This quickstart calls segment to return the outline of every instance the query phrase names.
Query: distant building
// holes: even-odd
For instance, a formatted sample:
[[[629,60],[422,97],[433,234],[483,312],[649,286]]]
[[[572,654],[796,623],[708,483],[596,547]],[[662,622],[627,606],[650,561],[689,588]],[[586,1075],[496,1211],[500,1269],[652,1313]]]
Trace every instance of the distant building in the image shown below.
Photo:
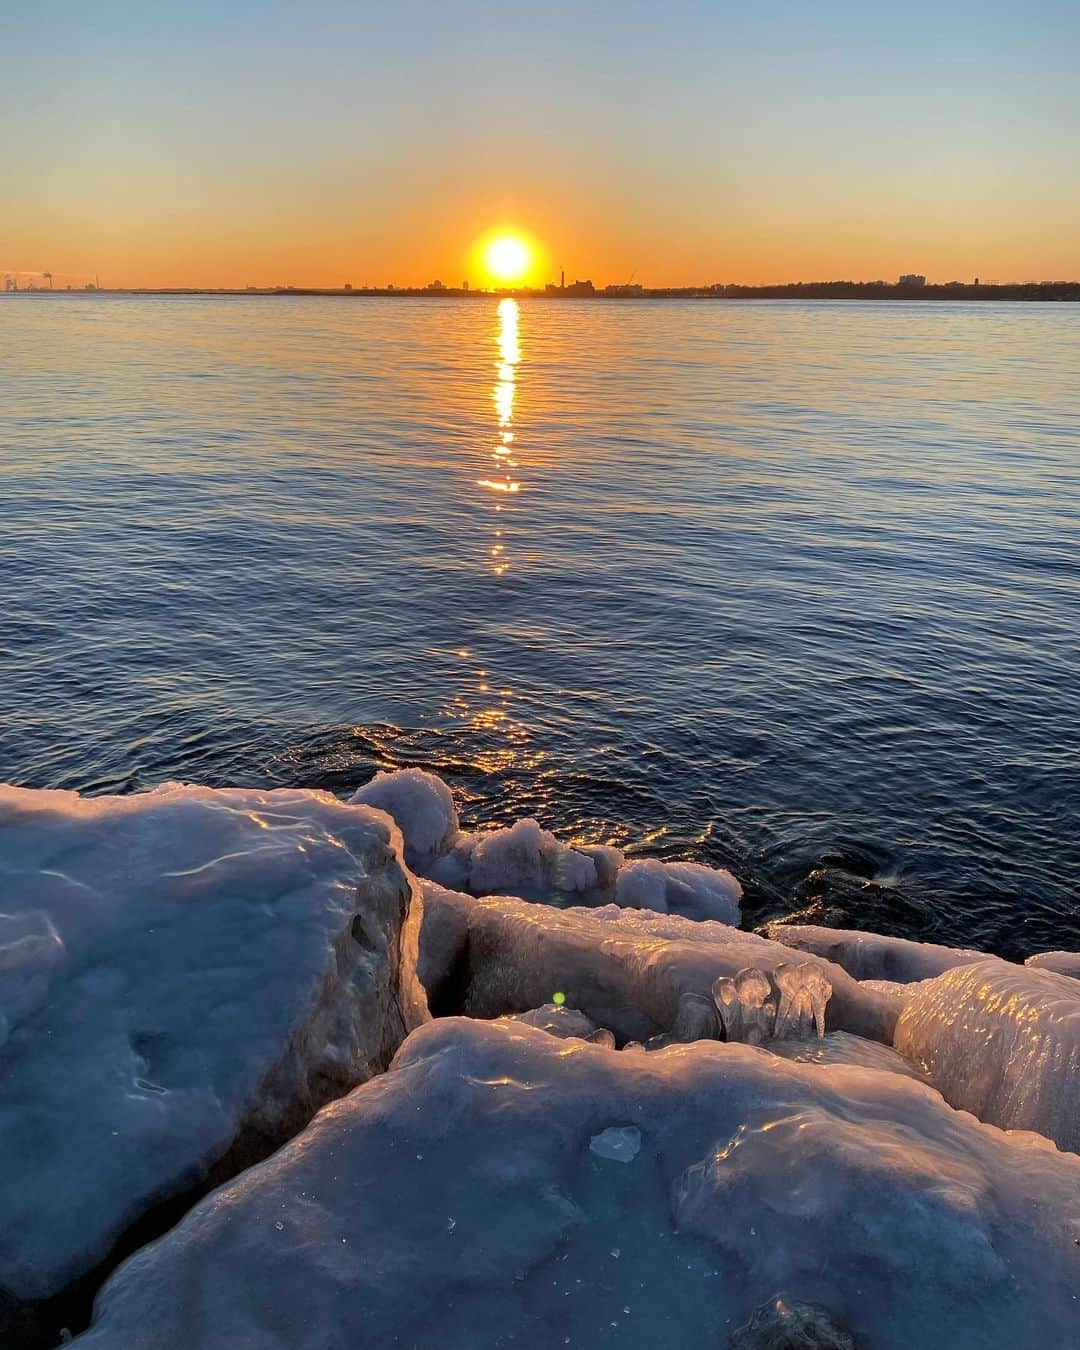
[[[469,289],[469,282],[467,279],[462,281],[462,290],[467,292]]]
[[[643,284],[635,284],[628,283],[624,284],[607,285],[604,289],[604,294],[611,296],[639,296],[643,294],[644,290]]]
[[[901,274],[898,283],[900,286],[919,287],[925,286],[926,282],[926,276],[918,274]]]
[[[568,285],[563,284],[562,293],[571,296],[590,296],[595,294],[595,288],[591,280],[576,280],[572,283]]]
[[[437,279],[428,284],[430,285],[425,288],[430,291],[444,291],[446,288],[444,284],[441,280]]]
[[[345,283],[343,288],[345,292],[350,292],[354,289],[351,283]]]

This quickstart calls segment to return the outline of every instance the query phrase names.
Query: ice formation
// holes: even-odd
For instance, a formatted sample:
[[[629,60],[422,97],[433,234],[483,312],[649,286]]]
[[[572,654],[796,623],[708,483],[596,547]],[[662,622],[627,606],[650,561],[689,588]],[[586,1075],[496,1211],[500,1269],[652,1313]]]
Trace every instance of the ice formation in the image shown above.
[[[779,994],[774,1035],[777,1039],[807,1036],[814,1027],[820,1039],[825,1033],[825,1010],[832,991],[830,983],[820,968],[812,963],[804,962],[796,964],[781,964],[773,968],[773,975]]]
[[[712,995],[723,1025],[726,1041],[759,1044],[773,1036],[776,1022],[777,1005],[772,984],[762,971],[748,966],[733,977],[720,977],[712,985]]]
[[[410,768],[389,772],[380,772],[351,796],[351,803],[368,805],[387,812],[394,820],[403,835],[406,860],[414,870],[422,870],[434,857],[450,848],[460,833],[457,813],[450,788],[435,775],[417,768]]]
[[[950,971],[922,985],[905,1006],[896,1027],[894,1043],[899,1052],[926,1072],[931,1082],[951,1104],[1001,1128],[1038,1131],[1065,1149],[1080,1151],[1080,984],[1069,977],[1045,970],[1016,966],[992,958]]]
[[[786,945],[831,961],[859,980],[887,981],[904,984],[935,977],[949,969],[983,959],[985,953],[919,942],[857,930],[832,929],[820,926],[775,922],[767,925],[768,936]]]
[[[712,995],[722,1023],[726,1040],[759,1045],[768,1040],[804,1037],[815,1027],[819,1038],[825,1035],[825,1010],[832,992],[831,983],[822,969],[812,961],[793,964],[781,962],[773,967],[771,980],[759,969],[750,966],[731,977],[720,977],[712,985]]]
[[[823,1066],[842,1065],[858,1066],[897,1073],[921,1082],[927,1081],[925,1075],[906,1060],[892,1047],[841,1031],[828,1031],[824,1037],[773,1039],[765,1043],[763,1048],[776,1055],[799,1062]]]
[[[316,792],[212,790],[174,785],[136,796],[84,798],[74,793],[0,788],[0,1221],[0,1344],[17,1305],[49,1298],[100,1262],[127,1227],[160,1202],[242,1165],[245,1159],[294,1133],[318,1105],[385,1067],[398,1043],[427,1013],[414,967],[422,901],[400,860],[400,844],[387,818]]]
[[[688,918],[739,924],[742,887],[728,871],[688,862],[665,862],[649,859],[627,863],[617,873],[614,900],[619,905],[680,914]]]
[[[781,964],[814,965],[822,971],[833,992],[829,1007],[830,1025],[891,1044],[897,1001],[862,987],[840,968],[758,936],[724,925],[616,906],[561,909],[505,897],[474,898],[426,882],[424,925],[421,938],[421,972],[435,1006],[484,1018],[543,1006],[558,992],[600,1026],[611,1028],[618,1041],[647,1041],[662,1034],[688,1035],[693,1018],[701,1018],[703,1032],[716,1020],[709,1006],[714,982],[753,966],[767,974]]]
[[[616,1054],[519,1024],[446,1018],[413,1032],[389,1072],[325,1108],[300,1138],[206,1199],[162,1239],[133,1255],[105,1284],[78,1350],[320,1350],[331,1345],[408,1345],[420,1350],[471,1350],[493,1343],[491,1328],[525,1350],[597,1345],[720,1347],[783,1290],[785,1306],[814,1305],[820,1326],[841,1329],[872,1350],[953,1346],[1038,1350],[1075,1344],[1080,1266],[1080,1160],[1027,1135],[1009,1136],[950,1109],[936,1092],[895,1072],[789,1062],[748,1046],[701,1041],[648,1054]]]
[[[600,1030],[593,1021],[578,1010],[561,1004],[549,1003],[541,1007],[521,1013],[508,1015],[504,1020],[538,1028],[560,1038],[573,1037],[589,1041]]]
[[[472,832],[461,832],[450,788],[434,775],[416,768],[380,773],[350,799],[388,811],[403,833],[408,864],[421,875],[445,887],[478,895],[509,895],[537,902],[590,906],[610,903],[738,924],[742,889],[730,872],[690,862],[663,862],[653,859],[626,863],[620,849],[600,844],[566,845],[530,817],[504,828]]]
[[[1024,964],[1030,968],[1043,969],[1074,978],[1080,979],[1080,953],[1060,951],[1050,951],[1028,957]]]
[[[636,1126],[630,1125],[620,1127],[612,1126],[593,1136],[590,1140],[589,1147],[591,1152],[602,1158],[623,1163],[630,1163],[639,1154],[641,1147],[641,1132]]]

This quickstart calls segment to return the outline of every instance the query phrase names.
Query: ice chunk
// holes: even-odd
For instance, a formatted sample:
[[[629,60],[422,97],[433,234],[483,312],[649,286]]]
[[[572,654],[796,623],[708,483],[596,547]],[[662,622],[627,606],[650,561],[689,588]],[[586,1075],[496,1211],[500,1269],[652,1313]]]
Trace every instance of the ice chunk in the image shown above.
[[[446,1017],[411,1035],[388,1072],[326,1108],[301,1137],[200,1203],[179,1225],[120,1265],[100,1294],[80,1350],[233,1350],[240,1346],[316,1350],[331,1346],[415,1346],[422,1350],[474,1350],[500,1339],[525,1347],[632,1346],[722,1347],[779,1290],[828,1310],[830,1322],[874,1350],[951,1346],[1035,1350],[1075,1345],[1080,1262],[1080,1160],[1025,1135],[1008,1136],[949,1108],[937,1093],[894,1072],[788,1062],[747,1046],[701,1041],[652,1053],[602,1054],[519,1024]],[[642,1149],[628,1165],[597,1159],[589,1145],[611,1128],[638,1130]]]
[[[351,803],[368,805],[387,812],[394,819],[404,838],[406,862],[418,870],[452,845],[459,833],[459,821],[450,788],[437,776],[415,767],[390,772],[378,772],[371,781],[356,791],[350,799]]]
[[[627,863],[617,874],[614,900],[618,905],[678,914],[695,920],[711,920],[737,926],[741,916],[739,904],[743,889],[728,871],[689,862],[664,863],[654,858]]]
[[[599,1031],[594,1022],[577,1009],[554,1003],[548,1003],[543,1007],[508,1016],[505,1020],[539,1028],[555,1036],[564,1038],[573,1037],[588,1040]]]
[[[388,812],[404,836],[406,862],[419,874],[441,886],[478,895],[507,895],[538,902],[595,906],[609,903],[674,912],[694,919],[739,923],[741,886],[729,872],[690,862],[669,863],[651,859],[626,864],[621,850],[606,844],[564,844],[532,818],[525,818],[508,827],[477,832],[462,832],[450,788],[438,777],[417,767],[378,773],[350,799]]]
[[[985,953],[919,942],[857,930],[834,929],[821,926],[773,922],[767,925],[768,935],[778,942],[834,962],[858,980],[885,980],[897,983],[907,983],[935,977],[946,970],[984,958]]]
[[[628,1125],[619,1127],[612,1126],[593,1136],[590,1141],[590,1151],[602,1158],[629,1164],[637,1156],[641,1148],[641,1132],[636,1126]]]
[[[1024,963],[1028,968],[1043,969],[1074,978],[1080,979],[1080,953],[1061,951],[1050,951],[1028,957]]]
[[[119,798],[0,788],[0,1010],[9,1031],[0,1056],[0,1343],[9,1343],[4,1324],[15,1305],[47,1300],[102,1261],[128,1227],[157,1205],[200,1184],[214,1167],[223,1178],[298,1128],[322,1102],[384,1068],[404,1033],[427,1014],[414,970],[422,901],[401,860],[400,835],[387,817],[318,792],[217,790],[174,786]]]
[[[825,1034],[825,1010],[832,991],[828,980],[819,968],[811,963],[777,965],[773,971],[773,977],[778,988],[779,996],[776,1018],[775,1036],[780,1039],[791,1036],[804,1037],[815,1027],[819,1038]]]
[[[691,992],[684,992],[679,999],[678,1008],[672,1030],[675,1039],[682,1042],[688,1042],[700,1039],[718,1039],[720,1027],[718,1020],[716,1007],[710,998]]]
[[[774,1035],[777,1005],[770,980],[760,969],[749,967],[740,971],[732,978],[720,977],[712,985],[712,995],[724,1027],[725,1037],[728,1041],[759,1044]]]
[[[619,870],[616,881],[615,901],[618,905],[667,913],[668,909],[666,898],[667,887],[665,870],[662,862],[655,859],[646,859],[627,864]]]
[[[799,962],[804,955],[763,938],[726,925],[616,906],[559,909],[506,897],[475,898],[426,883],[421,967],[449,972],[441,978],[454,989],[453,1010],[484,1018],[543,1006],[557,990],[597,1024],[611,1028],[620,1043],[674,1033],[683,994],[691,993],[706,1001],[717,978],[735,976],[746,967],[755,967],[766,974],[777,964]],[[830,963],[804,958],[821,969],[834,990],[829,1006],[830,1026],[891,1043],[895,1020],[894,1001],[866,989]],[[428,963],[429,931],[440,956]]]
[[[812,962],[793,964],[781,962],[772,967],[771,980],[760,969],[748,968],[738,972],[734,978],[720,977],[713,984],[712,995],[722,1021],[726,1040],[758,1044],[772,1038],[801,1037],[808,1035],[812,1026],[816,1026],[819,1038],[825,1034],[825,1009],[832,992],[831,982],[821,968]]]
[[[1069,977],[1045,970],[1011,965],[993,958],[946,973],[921,985],[903,1009],[896,1027],[894,1044],[899,1052],[926,1072],[932,1082],[951,1104],[1001,1128],[1038,1131],[1064,1149],[1080,1151],[1080,984]]]
[[[597,884],[596,864],[593,858],[563,845],[548,831],[541,829],[536,819],[526,818],[505,829],[494,830],[474,836],[469,875],[469,890],[476,894],[506,893],[527,898],[544,898],[594,890]]]

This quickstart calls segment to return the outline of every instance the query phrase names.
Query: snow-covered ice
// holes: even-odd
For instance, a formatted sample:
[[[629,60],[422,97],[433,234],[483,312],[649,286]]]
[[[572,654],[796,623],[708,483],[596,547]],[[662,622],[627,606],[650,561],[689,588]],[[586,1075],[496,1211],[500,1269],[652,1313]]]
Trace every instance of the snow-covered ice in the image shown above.
[[[0,788],[0,1343],[11,1302],[46,1299],[102,1261],[123,1232],[156,1204],[231,1170],[296,1131],[316,1107],[385,1067],[402,1037],[426,1016],[426,1003],[414,969],[422,898],[400,861],[400,842],[389,818],[317,792],[214,790],[172,785],[138,796],[85,798],[73,793]]]
[[[415,768],[380,773],[353,794],[351,801],[375,806],[390,813],[403,833],[407,863],[419,874],[447,888],[477,895],[510,895],[535,902],[590,906],[610,903],[738,924],[742,886],[728,871],[690,862],[664,862],[654,859],[626,862],[620,849],[602,844],[565,844],[533,818],[525,818],[508,827],[471,832],[461,831],[450,788],[434,774]]]
[[[460,831],[457,813],[450,788],[437,776],[416,767],[389,772],[380,772],[369,782],[353,793],[350,803],[368,805],[387,812],[395,821],[404,839],[406,861],[414,869],[420,869],[435,856],[453,845]]]
[[[1010,964],[993,958],[950,971],[920,985],[901,1013],[895,1032],[895,1047],[904,1057],[920,1067],[951,1104],[1003,1128],[1038,1131],[1065,1149],[1080,1151],[1080,982],[1048,970]]]
[[[646,1054],[616,1053],[518,1023],[447,1018],[414,1032],[388,1072],[327,1107],[299,1139],[200,1203],[175,1229],[122,1265],[103,1288],[81,1350],[323,1350],[328,1346],[405,1344],[420,1350],[464,1350],[505,1341],[529,1350],[592,1345],[719,1347],[766,1306],[815,1305],[819,1323],[876,1350],[961,1346],[997,1350],[1043,1350],[1075,1344],[1080,1273],[1080,1160],[1028,1135],[1008,1135],[949,1108],[936,1092],[896,1072],[790,1062],[749,1046],[703,1041]]]
[[[625,864],[617,874],[614,901],[620,905],[679,914],[691,919],[712,920],[729,924],[739,924],[742,887],[728,871],[688,862],[662,862],[653,858]]]

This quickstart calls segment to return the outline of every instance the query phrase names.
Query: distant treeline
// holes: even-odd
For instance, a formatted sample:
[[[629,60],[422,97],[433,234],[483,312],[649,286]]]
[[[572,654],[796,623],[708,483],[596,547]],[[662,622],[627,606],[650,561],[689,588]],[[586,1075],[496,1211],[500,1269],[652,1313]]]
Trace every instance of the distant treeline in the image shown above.
[[[182,288],[100,289],[52,291],[39,289],[32,292],[36,296],[68,297],[86,294],[245,296],[317,296],[413,298],[489,298],[493,295],[551,300],[635,300],[696,299],[940,301],[975,300],[1018,301],[1080,301],[1080,281],[1009,283],[958,283],[904,285],[882,282],[829,281],[760,286],[720,284],[699,287],[657,288],[623,285],[594,289],[589,282],[577,282],[564,288],[504,288],[493,291],[441,286],[372,288],[368,287],[317,288],[311,287]]]
[[[518,298],[622,300],[654,299],[873,300],[955,300],[1080,301],[1080,281],[1013,283],[960,283],[901,285],[882,282],[830,281],[760,286],[730,284],[677,288],[655,288],[623,286],[585,289],[589,283],[576,283],[563,289],[505,288],[493,293]],[[343,291],[323,291],[292,288],[277,290],[274,294],[341,294],[357,296],[444,297],[489,297],[493,292],[446,287],[426,288],[359,288]]]

